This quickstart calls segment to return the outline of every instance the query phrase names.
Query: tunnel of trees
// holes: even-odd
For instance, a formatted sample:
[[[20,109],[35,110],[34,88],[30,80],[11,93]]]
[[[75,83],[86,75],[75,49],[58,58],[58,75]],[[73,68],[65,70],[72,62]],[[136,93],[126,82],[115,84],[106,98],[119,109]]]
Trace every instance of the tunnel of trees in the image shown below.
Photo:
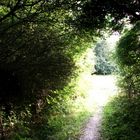
[[[121,32],[123,28],[128,22],[134,26],[133,28],[124,35],[120,41],[117,53],[118,62],[121,69],[122,81],[122,85],[130,97],[140,94],[140,75],[139,71],[140,67],[140,22],[139,24],[140,16],[140,0],[123,0],[125,1],[117,0],[70,0],[1,0],[0,3],[0,138],[3,140],[12,139],[10,140],[20,139],[37,140],[52,139],[48,137],[54,128],[49,126],[48,119],[54,112],[52,112],[54,106],[66,99],[71,94],[72,90],[66,91],[66,87],[71,80],[78,74],[76,65],[75,64],[76,60],[89,46],[88,42],[95,42],[95,38],[103,35],[102,31],[109,32],[117,31]]]

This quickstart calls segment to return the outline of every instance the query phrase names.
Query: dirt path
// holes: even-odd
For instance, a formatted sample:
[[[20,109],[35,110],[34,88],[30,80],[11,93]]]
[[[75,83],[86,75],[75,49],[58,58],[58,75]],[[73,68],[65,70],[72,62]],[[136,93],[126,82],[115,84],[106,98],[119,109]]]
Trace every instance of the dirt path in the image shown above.
[[[93,76],[92,85],[93,85],[91,89],[89,91],[89,101],[92,102],[96,102],[97,106],[97,110],[94,114],[89,120],[86,125],[84,129],[83,127],[81,138],[80,136],[79,140],[100,140],[101,138],[100,134],[100,130],[102,115],[103,106],[107,103],[110,97],[115,95],[117,90],[115,83],[115,77],[111,76],[95,76],[94,78]]]
[[[101,135],[100,137],[100,130],[101,122],[102,114],[101,116],[102,112],[102,107],[99,107],[98,112],[97,110],[96,114],[93,114],[95,115],[91,117],[88,122],[84,130],[83,129],[83,134],[80,138],[80,140],[100,140]]]

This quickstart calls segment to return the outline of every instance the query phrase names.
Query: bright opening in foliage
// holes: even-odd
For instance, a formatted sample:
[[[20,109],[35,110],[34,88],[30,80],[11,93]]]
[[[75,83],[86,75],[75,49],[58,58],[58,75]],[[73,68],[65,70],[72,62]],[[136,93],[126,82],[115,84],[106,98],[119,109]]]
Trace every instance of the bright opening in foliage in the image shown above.
[[[108,75],[120,71],[120,86],[129,97],[133,98],[140,94],[140,43],[139,35],[140,27],[140,5],[140,0],[134,0],[125,1],[115,0],[47,0],[1,0],[0,5],[0,93],[0,139],[5,140],[63,140],[76,139],[83,122],[95,111],[97,107],[105,105],[108,100],[116,92],[115,81],[115,76]],[[121,33],[125,31],[126,35],[122,36],[118,46],[116,59],[120,70],[117,71],[116,67],[110,58],[112,58],[112,44],[116,40],[117,32]],[[110,39],[109,43],[102,39],[95,47],[94,54],[93,49],[86,49],[91,47],[91,41],[95,46],[96,39],[114,31],[116,32]],[[131,29],[126,29],[127,25],[131,23],[135,27]]]
[[[79,79],[78,86],[79,87],[81,91],[79,92],[83,92],[83,93],[85,97],[85,101],[81,104],[84,104],[86,107],[88,111],[92,112],[95,108],[95,106],[102,106],[106,104],[110,98],[114,96],[117,92],[116,80],[116,76],[114,75],[92,75],[91,73],[92,69],[95,64],[95,57],[92,49],[88,49],[86,56],[87,59],[83,61],[85,61],[87,67],[86,68],[87,70],[82,73],[81,74]],[[82,67],[82,63],[80,63],[80,67]],[[84,65],[83,67],[85,67]]]

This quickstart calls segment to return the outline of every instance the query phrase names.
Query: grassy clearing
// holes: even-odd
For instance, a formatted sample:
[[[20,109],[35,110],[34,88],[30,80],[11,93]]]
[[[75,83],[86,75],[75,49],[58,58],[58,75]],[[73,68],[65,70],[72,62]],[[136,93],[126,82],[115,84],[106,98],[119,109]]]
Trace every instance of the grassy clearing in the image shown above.
[[[137,98],[130,99],[125,96],[118,96],[120,97],[115,97],[112,101],[108,103],[105,107],[103,115],[102,130],[102,134],[103,140],[140,140],[140,110],[139,112],[140,104],[140,97],[135,97]]]

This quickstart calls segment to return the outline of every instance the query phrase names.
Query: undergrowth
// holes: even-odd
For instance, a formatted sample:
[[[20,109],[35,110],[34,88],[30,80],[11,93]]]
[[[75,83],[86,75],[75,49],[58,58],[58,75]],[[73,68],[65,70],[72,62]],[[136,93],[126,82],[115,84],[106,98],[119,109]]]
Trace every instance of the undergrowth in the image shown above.
[[[90,109],[87,101],[88,95],[88,89],[89,89],[91,85],[89,83],[91,79],[90,78],[91,77],[90,72],[92,66],[88,59],[89,52],[93,51],[91,50],[87,50],[87,51],[81,58],[77,63],[77,66],[81,68],[79,69],[78,70],[79,76],[78,76],[71,81],[67,87],[61,91],[57,91],[60,93],[58,94],[63,96],[67,92],[68,97],[67,95],[66,98],[62,97],[63,100],[58,102],[57,103],[55,106],[53,106],[51,115],[47,123],[48,127],[50,131],[50,135],[48,132],[47,137],[47,140],[78,140],[79,138],[80,133],[81,129],[85,123],[93,113],[94,112],[96,108],[93,102],[92,109],[91,108]],[[89,79],[87,81],[87,76],[89,76]],[[45,133],[49,131],[48,130],[48,128],[46,132],[45,130]],[[86,59],[83,58],[87,57],[86,58]]]
[[[32,114],[31,114],[29,109],[27,108],[26,114],[21,113],[24,119],[22,121],[13,114],[13,118],[9,118],[9,122],[7,123],[6,121],[5,127],[10,122],[12,128],[6,137],[8,138],[5,140],[78,140],[81,132],[81,129],[85,123],[89,118],[91,114],[93,114],[96,109],[95,103],[89,104],[88,100],[86,99],[89,99],[89,91],[92,85],[90,83],[92,79],[92,77],[90,73],[92,68],[90,60],[90,56],[92,56],[92,50],[90,49],[82,55],[77,58],[76,65],[77,65],[77,69],[73,78],[72,76],[71,79],[68,84],[61,89],[52,91],[51,94],[53,95],[47,97],[43,97],[46,103],[48,104],[43,104],[43,106],[36,116],[32,117]],[[9,129],[4,128],[4,131],[5,130],[9,131]],[[31,120],[34,119],[35,121]],[[0,114],[1,116],[1,111]]]
[[[102,134],[103,140],[140,140],[140,110],[139,112],[140,104],[140,97],[131,98],[131,99],[125,96],[118,96],[120,97],[116,97],[110,102],[105,106],[103,114],[102,130]]]
[[[80,133],[81,129],[85,123],[93,113],[94,112],[96,108],[94,104],[89,108],[89,103],[87,102],[88,94],[88,89],[89,91],[91,85],[89,84],[92,76],[90,74],[91,65],[89,61],[88,63],[86,62],[90,60],[84,59],[88,53],[86,52],[77,63],[77,66],[81,68],[77,70],[78,74],[77,78],[72,79],[70,83],[61,90],[57,91],[55,91],[56,93],[54,94],[59,94],[59,99],[57,99],[51,98],[53,99],[49,102],[53,104],[52,108],[49,108],[51,116],[44,115],[46,114],[43,115],[46,120],[42,123],[42,127],[40,124],[38,130],[35,130],[35,136],[31,139],[37,140],[40,138],[39,140],[78,140],[79,138]],[[89,77],[88,79],[86,78]]]

